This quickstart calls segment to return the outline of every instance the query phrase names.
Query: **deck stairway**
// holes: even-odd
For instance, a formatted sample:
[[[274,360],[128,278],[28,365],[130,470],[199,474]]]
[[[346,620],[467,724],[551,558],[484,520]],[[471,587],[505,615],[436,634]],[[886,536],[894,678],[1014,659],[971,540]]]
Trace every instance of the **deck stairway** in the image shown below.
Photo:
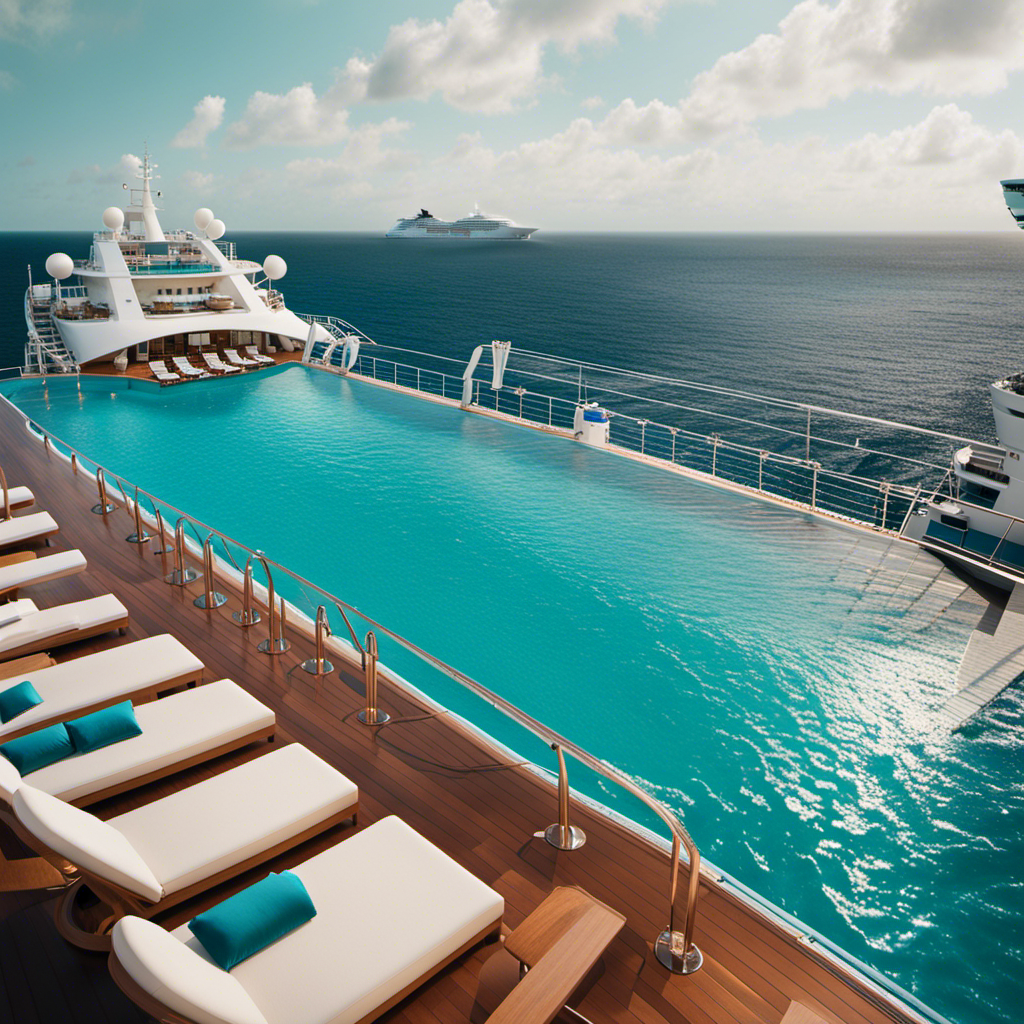
[[[971,636],[958,672],[956,694],[947,700],[941,710],[955,727],[962,725],[1024,673],[1024,584],[1016,583],[1003,609],[996,604],[991,604]]]
[[[77,371],[77,365],[73,356],[64,344],[53,321],[51,313],[51,301],[47,289],[30,287],[26,293],[26,322],[28,326],[28,344],[26,350],[26,368],[43,372],[71,373]]]

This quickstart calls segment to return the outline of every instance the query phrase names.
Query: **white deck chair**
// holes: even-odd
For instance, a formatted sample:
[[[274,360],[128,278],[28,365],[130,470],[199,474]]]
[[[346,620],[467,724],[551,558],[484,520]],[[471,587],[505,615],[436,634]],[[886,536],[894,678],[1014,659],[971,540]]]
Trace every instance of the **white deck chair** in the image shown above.
[[[249,345],[244,348],[244,350],[249,357],[262,364],[272,364],[276,361],[268,356],[260,353],[255,345]]]
[[[48,512],[37,512],[0,521],[0,548],[7,547],[18,544],[23,544],[51,536],[59,531],[59,526]]]
[[[86,948],[109,948],[109,935],[89,934],[76,923],[74,908],[79,891],[85,886],[110,906],[112,921],[128,914],[149,917],[255,866],[358,814],[358,789],[354,783],[302,745],[292,743],[153,802],[104,821],[53,796],[23,783],[12,796],[13,811],[30,844],[45,848],[74,865],[82,876],[63,895],[57,910],[58,929],[66,939]]]
[[[227,365],[215,354],[204,352],[201,354],[204,361],[212,371],[223,373],[233,373],[240,372],[240,367]]]
[[[86,568],[87,562],[81,551],[75,549],[5,565],[0,565],[0,597],[15,595],[20,588],[49,581],[80,572]]]
[[[202,377],[209,376],[208,372],[192,366],[186,357],[182,356],[174,356],[172,361],[177,370],[187,377]]]
[[[35,688],[43,702],[0,726],[0,743],[48,725],[73,718],[126,699],[140,702],[155,698],[160,692],[202,680],[203,663],[182,644],[170,635],[164,634],[128,643],[58,664],[24,676]]]
[[[273,736],[275,728],[275,713],[228,678],[202,686],[185,690],[134,708],[142,734],[84,754],[79,754],[22,776],[5,757],[0,757],[0,798],[10,804],[16,791],[23,783],[81,807],[173,774],[183,768]]]
[[[233,349],[225,349],[225,355],[229,363],[241,367],[248,367],[257,366],[260,364],[255,360],[245,358],[240,356],[237,350]]]
[[[48,650],[118,629],[123,631],[129,625],[129,612],[112,593],[101,596],[41,609],[32,600],[25,598],[0,606],[0,661],[44,650]]]
[[[33,492],[26,486],[7,487],[7,493],[9,505],[12,512],[22,510],[32,506],[35,500]],[[4,509],[2,498],[0,498],[0,519],[2,519],[4,514]]]
[[[164,361],[150,361],[148,364],[151,371],[156,378],[162,382],[171,382],[178,381],[182,379],[180,374],[168,370]]]
[[[171,933],[139,917],[126,917],[114,925],[109,965],[113,978],[126,994],[159,1019],[171,1019],[165,1011],[190,1021],[229,1021],[233,1024],[345,1024],[374,1019],[460,954],[500,929],[505,903],[500,895],[396,817],[392,815],[291,869],[302,881],[317,912],[316,916],[226,972],[217,967],[185,924]]]

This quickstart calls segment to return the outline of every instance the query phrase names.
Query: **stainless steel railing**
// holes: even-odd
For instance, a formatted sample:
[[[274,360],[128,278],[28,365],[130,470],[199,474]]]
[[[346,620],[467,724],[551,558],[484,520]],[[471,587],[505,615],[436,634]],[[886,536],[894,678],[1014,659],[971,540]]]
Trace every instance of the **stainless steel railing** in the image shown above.
[[[280,602],[280,616],[271,566],[275,572],[287,576],[304,591],[316,593],[338,608],[351,632],[355,648],[361,651],[367,691],[366,706],[358,719],[366,725],[381,726],[390,718],[378,705],[378,633],[473,694],[555,750],[560,758],[560,817],[568,815],[568,783],[564,760],[564,753],[639,800],[668,827],[671,837],[671,854],[669,867],[667,927],[653,940],[657,959],[672,973],[688,974],[700,969],[704,957],[693,941],[699,894],[701,858],[698,849],[677,815],[615,767],[596,757],[531,716],[506,699],[329,592],[199,520],[139,489],[137,493],[151,502],[155,512],[161,509],[178,515],[174,533],[174,570],[164,580],[182,587],[200,577],[186,562],[184,529],[187,521],[207,535],[203,553],[205,563],[208,542],[216,536],[225,548],[229,545],[247,553],[247,572],[253,559],[260,563],[267,578],[269,637],[257,646],[264,653],[278,655],[291,647],[284,634],[285,601]],[[686,851],[689,870],[682,932],[676,929],[681,851]],[[94,475],[113,476],[123,488],[122,480],[65,441],[50,437],[51,442],[62,446],[66,458],[74,454],[80,464],[94,466]],[[355,615],[370,626],[364,645],[360,645],[347,616]],[[17,410],[29,428],[42,437],[42,433],[21,410]]]

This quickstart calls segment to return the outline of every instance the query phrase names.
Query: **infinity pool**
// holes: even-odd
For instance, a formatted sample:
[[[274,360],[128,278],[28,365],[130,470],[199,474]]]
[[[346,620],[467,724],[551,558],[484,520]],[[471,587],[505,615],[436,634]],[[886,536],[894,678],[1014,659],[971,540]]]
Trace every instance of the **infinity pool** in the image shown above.
[[[1020,779],[1024,698],[1014,688],[964,732],[950,737],[934,712],[952,688],[956,665],[980,609],[946,583],[925,600],[876,567],[885,541],[537,432],[389,392],[374,385],[297,367],[176,388],[84,378],[80,395],[73,380],[9,383],[3,390],[41,426],[148,490],[332,591],[635,777],[682,814],[704,856],[956,1020],[1011,1020],[1024,999],[1021,963],[1024,890],[1016,879],[1024,854],[1024,792]],[[382,656],[424,689],[531,758],[550,764],[550,753],[461,691],[425,675],[397,650],[384,646]],[[573,784],[636,817],[636,805],[569,766]]]

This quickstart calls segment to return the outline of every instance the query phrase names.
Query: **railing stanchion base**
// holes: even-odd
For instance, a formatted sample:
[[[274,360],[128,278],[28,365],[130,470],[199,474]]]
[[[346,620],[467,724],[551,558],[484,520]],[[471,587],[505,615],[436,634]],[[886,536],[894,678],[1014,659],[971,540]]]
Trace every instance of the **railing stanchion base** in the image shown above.
[[[284,638],[279,637],[274,639],[269,638],[259,643],[257,649],[259,652],[270,655],[276,655],[284,653],[290,649],[290,642]]]
[[[239,625],[244,628],[251,626],[260,622],[262,618],[261,614],[254,606],[253,608],[243,609],[232,613],[232,619]]]
[[[223,594],[216,591],[212,592],[212,600],[208,605],[207,601],[207,597],[206,593],[200,595],[194,599],[194,605],[203,609],[220,607],[227,603],[227,597]]]
[[[694,973],[703,966],[703,955],[696,945],[691,945],[689,950],[684,950],[684,938],[683,933],[666,930],[659,935],[654,945],[655,955],[659,962],[673,974],[686,975]]]
[[[93,505],[91,510],[94,514],[105,515],[115,510],[115,506],[111,503]]]
[[[309,674],[317,676],[330,673],[334,670],[334,666],[329,660],[323,659],[321,663],[315,658],[310,658],[301,663],[301,668]]]
[[[373,709],[364,709],[358,712],[356,717],[360,723],[370,726],[376,726],[386,724],[392,716],[378,708]]]
[[[165,582],[172,585],[183,587],[199,578],[199,573],[189,567],[182,571],[175,569],[171,573],[164,577]]]
[[[542,838],[550,845],[556,849],[566,852],[573,851],[582,847],[586,842],[586,834],[581,828],[574,826],[568,826],[569,837],[567,845],[563,843],[563,835],[562,826],[557,823],[549,826],[544,830],[535,834],[535,838]]]

